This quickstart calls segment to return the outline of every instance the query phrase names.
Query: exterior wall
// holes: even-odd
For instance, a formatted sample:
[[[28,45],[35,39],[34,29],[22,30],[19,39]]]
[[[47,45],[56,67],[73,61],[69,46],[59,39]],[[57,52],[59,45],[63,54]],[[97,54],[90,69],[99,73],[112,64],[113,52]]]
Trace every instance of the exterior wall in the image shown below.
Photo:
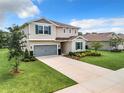
[[[23,32],[25,32],[23,33],[27,36],[22,40],[27,42],[25,43],[26,47],[23,48],[24,51],[26,48],[29,49],[29,41],[28,43],[29,35],[29,27],[27,26],[21,30]]]
[[[109,41],[107,42],[98,42],[103,46],[99,49],[102,50],[111,50],[110,42]],[[93,42],[91,42],[87,41],[86,45],[88,45],[88,48],[91,49],[93,48],[91,47]]]
[[[56,26],[51,24],[46,23],[42,23],[32,22],[33,23],[29,24],[29,39],[36,39],[49,40],[55,40],[56,36]],[[36,34],[35,31],[35,27],[36,23],[38,25],[44,26],[42,25],[51,26],[51,35],[45,34]]]
[[[24,33],[28,39],[29,31],[29,27],[27,25],[23,30],[22,28],[22,32],[24,32]]]
[[[64,43],[64,47],[62,47],[64,51],[63,50],[64,54],[68,54],[70,52],[76,52],[85,51],[86,50],[85,45],[86,47],[86,41],[83,39],[77,39],[77,38],[71,41],[65,42]],[[82,46],[84,47],[81,49],[76,50],[76,42],[82,42],[84,44]]]
[[[64,54],[69,54],[67,53],[71,52],[72,46],[72,41],[67,41],[69,42],[64,42],[64,44],[62,48]]]
[[[118,47],[118,49],[123,50],[124,50],[124,42],[122,42]]]
[[[57,27],[56,30],[56,37],[64,38],[62,37],[69,38],[71,36],[78,36],[78,30],[76,29],[71,29],[71,33],[70,34],[69,30],[70,29],[64,28]],[[65,33],[64,34],[64,29],[65,29]],[[76,34],[75,32],[76,30]]]
[[[86,43],[87,42],[83,39],[75,39],[72,41],[72,45],[71,52],[76,52],[83,51],[87,50],[85,49]],[[83,48],[82,49],[76,50],[76,42],[82,42],[83,44]]]
[[[46,23],[41,23],[33,22],[31,23],[26,27],[23,29],[24,32],[28,38],[29,39],[34,40],[32,39],[37,40],[37,39],[41,40],[39,39],[44,40],[54,40],[57,38],[55,37],[64,38],[69,38],[71,36],[78,36],[78,29],[73,29],[75,28],[71,29],[71,33],[70,34],[69,29],[65,28],[61,27],[56,27],[55,25]],[[51,26],[51,35],[45,34],[36,34],[35,27],[35,25],[39,25],[44,26],[42,25]],[[65,33],[64,34],[64,29],[65,29]]]
[[[103,46],[99,49],[102,50],[111,50],[113,48],[110,46],[110,42],[109,41],[107,42],[100,42],[102,45]],[[123,50],[124,48],[124,43],[123,43],[119,45],[118,46],[117,48],[121,50]],[[89,42],[89,41],[85,44],[88,45],[88,48],[91,49],[93,48],[91,46],[93,42]]]

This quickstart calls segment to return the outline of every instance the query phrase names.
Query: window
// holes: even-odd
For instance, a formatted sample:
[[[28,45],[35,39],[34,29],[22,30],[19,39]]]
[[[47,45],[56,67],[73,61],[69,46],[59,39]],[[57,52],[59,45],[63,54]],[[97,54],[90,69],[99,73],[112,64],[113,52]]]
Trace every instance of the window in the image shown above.
[[[41,26],[35,25],[35,28],[36,34],[43,34],[43,26]]]
[[[71,29],[69,29],[69,33],[71,33]]]
[[[36,34],[51,34],[51,26],[41,26],[35,25],[35,28]]]
[[[49,26],[44,26],[44,34],[51,34],[51,27]]]
[[[77,33],[76,29],[75,32],[76,33]]]
[[[43,26],[38,26],[38,32],[39,34],[43,34]]]
[[[65,30],[64,28],[64,32],[65,34]]]
[[[84,44],[81,42],[76,42],[76,50],[84,48],[83,47],[82,45]]]

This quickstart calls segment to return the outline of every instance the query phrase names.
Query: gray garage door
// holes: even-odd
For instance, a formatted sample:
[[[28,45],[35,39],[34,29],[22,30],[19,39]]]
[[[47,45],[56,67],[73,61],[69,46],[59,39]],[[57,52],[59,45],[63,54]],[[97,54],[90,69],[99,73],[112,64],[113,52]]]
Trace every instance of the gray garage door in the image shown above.
[[[37,56],[42,56],[53,55],[57,55],[57,45],[35,45],[34,48],[34,55]]]

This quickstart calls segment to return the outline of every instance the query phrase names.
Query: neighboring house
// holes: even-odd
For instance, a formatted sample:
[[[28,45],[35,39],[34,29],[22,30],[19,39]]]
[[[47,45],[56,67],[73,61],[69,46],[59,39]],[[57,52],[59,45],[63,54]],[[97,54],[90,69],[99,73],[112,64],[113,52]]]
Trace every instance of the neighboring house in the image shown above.
[[[44,18],[40,18],[42,19],[35,20],[28,23],[28,27],[27,25],[23,30],[27,37],[26,42],[27,40],[27,48],[29,51],[33,51],[33,53],[35,56],[39,56],[54,55],[68,54],[70,52],[85,51],[85,44],[86,40],[82,37],[84,36],[78,36],[78,32],[79,28],[77,27],[65,24],[51,20],[46,19]]]
[[[122,44],[119,45],[119,48],[124,50],[124,34],[118,34],[118,35],[122,40]]]
[[[105,33],[87,33],[84,35],[83,35],[85,39],[86,37],[87,41],[86,48],[92,49],[92,43],[95,42],[99,42],[102,46],[100,50],[109,50],[113,49],[113,48],[110,43],[110,41],[113,37],[114,40],[114,38],[118,38],[120,37],[116,34],[112,32],[109,32]],[[119,49],[122,49],[122,46],[118,46]]]

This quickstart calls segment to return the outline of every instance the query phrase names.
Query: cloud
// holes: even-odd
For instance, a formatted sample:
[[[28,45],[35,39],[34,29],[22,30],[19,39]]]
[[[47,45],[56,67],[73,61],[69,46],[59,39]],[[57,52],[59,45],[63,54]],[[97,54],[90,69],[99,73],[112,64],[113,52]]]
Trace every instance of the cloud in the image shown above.
[[[38,2],[39,4],[45,0],[31,0],[34,2]]]
[[[3,24],[4,20],[4,15],[2,15],[1,11],[0,13],[0,19],[1,23],[0,21],[0,26]]]
[[[8,13],[12,13],[16,14],[19,18],[23,18],[32,17],[35,15],[38,15],[40,11],[39,10],[37,6],[33,4],[31,0],[0,0],[0,15],[1,13],[0,19],[1,21],[1,16],[4,16]]]
[[[81,30],[79,31],[85,32],[83,33],[90,32],[113,32],[120,33],[124,33],[124,18],[109,18],[107,19],[103,18],[100,18],[96,19],[86,19],[78,20],[74,19],[69,23],[72,25],[76,26],[81,27]]]

